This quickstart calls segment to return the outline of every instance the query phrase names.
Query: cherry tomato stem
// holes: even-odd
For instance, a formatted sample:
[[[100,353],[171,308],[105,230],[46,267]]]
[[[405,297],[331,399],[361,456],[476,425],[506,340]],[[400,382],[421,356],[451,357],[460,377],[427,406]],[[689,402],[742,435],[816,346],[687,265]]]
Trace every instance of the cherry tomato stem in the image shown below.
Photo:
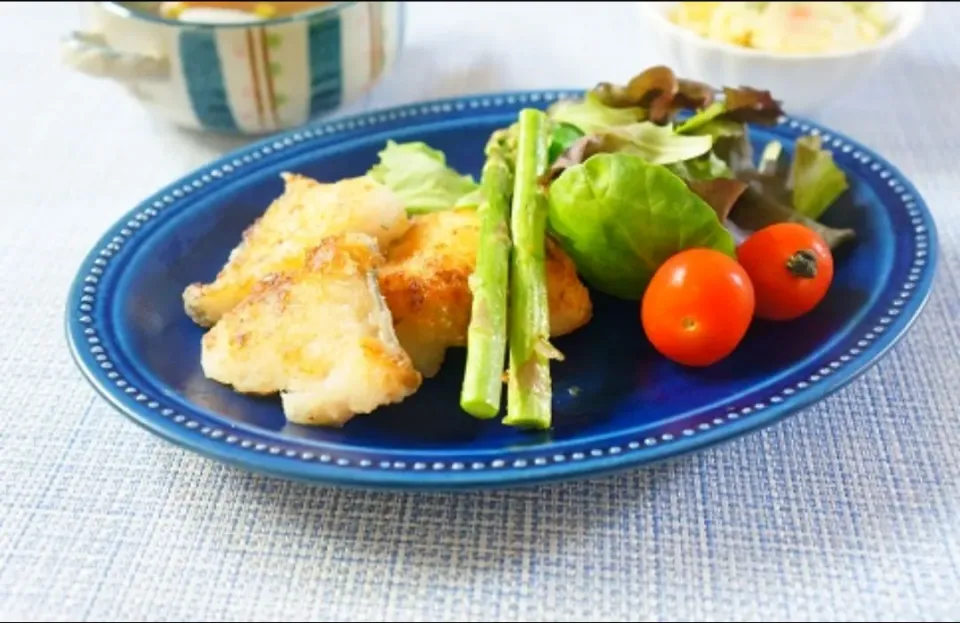
[[[755,290],[756,302],[755,317],[767,320],[782,321],[795,319],[813,310],[824,298],[833,280],[834,268],[832,255],[826,242],[814,231],[800,224],[785,222],[769,226],[752,234],[738,248],[738,260],[749,276]]]
[[[809,249],[804,249],[798,251],[788,258],[786,262],[786,267],[795,277],[811,279],[817,277],[817,258],[814,252]]]

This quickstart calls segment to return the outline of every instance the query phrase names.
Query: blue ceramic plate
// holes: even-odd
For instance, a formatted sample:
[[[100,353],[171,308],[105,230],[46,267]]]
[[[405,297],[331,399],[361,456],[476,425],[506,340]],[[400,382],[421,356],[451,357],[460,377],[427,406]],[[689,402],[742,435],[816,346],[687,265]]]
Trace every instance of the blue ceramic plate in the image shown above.
[[[282,134],[232,154],[177,181],[132,209],[99,240],[81,267],[69,297],[66,320],[69,343],[80,369],[103,397],[129,418],[165,439],[203,455],[258,472],[305,481],[384,488],[445,489],[504,486],[586,476],[649,463],[711,446],[767,426],[827,396],[865,371],[901,337],[921,311],[932,284],[937,244],[933,220],[913,185],[885,160],[844,136],[805,121],[790,119],[773,128],[751,130],[758,145],[776,137],[789,147],[803,133],[820,133],[851,181],[848,203],[828,210],[828,224],[855,228],[859,238],[836,254],[836,276],[828,297],[814,312],[788,325],[754,324],[738,350],[724,362],[705,370],[684,369],[657,355],[644,339],[636,305],[594,294],[595,317],[587,327],[556,342],[568,360],[554,366],[555,426],[549,433],[532,434],[505,427],[497,420],[477,421],[460,410],[458,402],[464,350],[451,350],[442,372],[401,404],[355,418],[339,431],[287,424],[277,400],[249,398],[205,379],[199,366],[201,330],[184,315],[181,294],[186,284],[213,277],[244,230],[283,189],[279,173],[289,169],[329,182],[366,172],[387,140],[422,140],[446,153],[451,166],[479,177],[483,146],[492,130],[510,124],[523,106],[545,107],[557,98],[581,93],[517,92],[431,102],[380,111]]]

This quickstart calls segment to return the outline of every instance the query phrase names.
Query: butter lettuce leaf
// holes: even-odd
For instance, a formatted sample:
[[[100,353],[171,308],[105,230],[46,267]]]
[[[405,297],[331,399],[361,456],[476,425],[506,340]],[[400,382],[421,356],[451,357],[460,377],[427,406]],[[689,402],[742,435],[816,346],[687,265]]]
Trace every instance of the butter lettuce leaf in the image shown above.
[[[677,134],[672,128],[655,124],[651,122],[642,122],[614,129],[609,132],[624,139],[628,144],[624,151],[637,155],[654,164],[670,164],[694,159],[709,153],[714,143],[710,136],[686,136]]]
[[[797,139],[789,177],[789,185],[792,190],[792,202],[794,209],[805,216],[816,220],[847,190],[848,184],[845,174],[835,163],[830,152],[821,148],[821,136],[804,136]]]
[[[595,134],[604,132],[613,127],[629,125],[644,120],[646,116],[646,110],[638,107],[616,108],[604,104],[596,93],[588,92],[583,100],[563,100],[552,106],[548,112],[549,116],[554,122],[569,124],[580,130],[584,134]]]
[[[581,137],[564,150],[552,163],[546,174],[545,179],[540,181],[544,183],[551,182],[567,169],[582,163],[597,153],[614,153],[623,149],[626,145],[626,140],[611,134],[601,134]]]
[[[689,133],[696,133],[716,120],[724,114],[726,110],[723,102],[713,102],[711,105],[697,112],[682,123],[677,128],[677,132],[682,134]]]
[[[554,123],[550,136],[550,141],[548,151],[548,162],[553,163],[576,142],[584,136],[584,133],[577,127],[570,123]]]
[[[713,138],[710,134],[694,135],[681,135],[670,126],[646,120],[646,109],[638,107],[617,107],[604,103],[597,92],[588,92],[582,101],[563,101],[551,108],[549,114],[556,127],[571,126],[582,133],[581,137],[575,137],[572,132],[563,133],[570,140],[567,144],[567,149],[572,148],[578,138],[601,136],[608,149],[633,153],[657,164],[667,164],[695,158],[709,152],[713,144]],[[551,154],[551,162],[555,161],[562,156],[562,152]],[[552,151],[564,141],[553,140]],[[554,138],[563,135],[555,129]]]
[[[470,205],[476,202],[469,197],[479,197],[474,193],[480,188],[472,176],[461,174],[447,166],[444,153],[421,142],[396,143],[390,139],[383,150],[379,152],[379,162],[367,172],[368,176],[391,189],[402,199],[408,213],[414,214],[425,213],[449,209],[459,205]]]
[[[582,163],[568,168],[549,186],[548,226],[552,235],[574,261],[585,281],[598,290],[627,300],[639,300],[653,274],[662,263],[677,252],[694,247],[712,248],[735,257],[734,237],[723,227],[715,211],[680,178],[664,166],[651,163],[636,155],[619,152],[595,154]]]
[[[624,135],[612,133],[607,134],[586,136],[576,141],[553,162],[545,177],[546,184],[553,181],[566,169],[581,163],[598,153],[626,153],[636,155],[656,164],[665,164],[668,169],[687,182],[688,186],[715,209],[722,222],[745,185],[735,180],[733,172],[728,165],[711,151],[687,160],[683,152],[670,157],[668,152],[643,149],[634,145]],[[656,126],[652,126],[661,136],[669,136],[669,130]],[[695,153],[701,149],[699,145],[696,150],[688,153]],[[667,142],[676,142],[674,138]]]
[[[725,167],[725,163],[715,157],[711,159],[712,138],[708,136],[684,136],[676,134],[669,127],[661,126],[648,122],[642,122],[620,127],[613,127],[599,133],[584,136],[576,140],[553,161],[548,172],[548,180],[553,180],[566,169],[583,162],[598,153],[624,153],[634,155],[654,164],[672,165],[683,168],[686,162],[691,162],[693,167],[721,168]],[[698,163],[701,158],[705,159],[703,164]]]
[[[689,181],[703,181],[721,178],[735,178],[733,172],[729,165],[712,151],[703,155],[667,165],[669,169],[682,178]]]

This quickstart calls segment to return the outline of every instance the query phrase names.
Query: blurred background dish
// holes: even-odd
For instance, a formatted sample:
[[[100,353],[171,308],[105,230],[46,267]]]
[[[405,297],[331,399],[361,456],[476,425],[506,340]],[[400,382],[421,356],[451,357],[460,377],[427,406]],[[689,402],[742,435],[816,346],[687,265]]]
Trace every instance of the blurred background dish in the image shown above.
[[[641,2],[639,7],[644,23],[660,54],[658,61],[675,68],[680,75],[716,86],[761,86],[789,105],[788,113],[809,115],[833,99],[840,97],[859,81],[876,70],[887,55],[916,30],[925,14],[925,2],[662,2]]]
[[[256,3],[224,2],[97,2],[84,4],[92,26],[88,31],[73,32],[63,38],[63,59],[72,68],[92,76],[116,79],[149,110],[182,127],[234,134],[260,135],[300,126],[311,119],[333,112],[366,92],[391,70],[403,46],[404,2],[294,2]]]
[[[893,23],[884,2],[678,2],[667,15],[671,21],[706,38],[741,47],[786,54],[816,54],[848,51],[872,46],[890,32]]]

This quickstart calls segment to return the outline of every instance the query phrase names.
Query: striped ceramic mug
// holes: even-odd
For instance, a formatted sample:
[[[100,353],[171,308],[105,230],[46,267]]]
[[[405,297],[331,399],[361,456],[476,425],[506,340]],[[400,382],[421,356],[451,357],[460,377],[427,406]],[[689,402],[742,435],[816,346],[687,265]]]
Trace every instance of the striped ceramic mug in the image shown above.
[[[336,2],[286,17],[247,23],[202,24],[162,18],[156,10],[157,3],[86,2],[93,26],[91,31],[70,33],[63,41],[64,60],[72,67],[90,75],[115,79],[151,110],[184,127],[237,134],[264,134],[301,125],[313,118],[332,112],[363,93],[391,68],[402,46],[405,7],[403,2]]]

